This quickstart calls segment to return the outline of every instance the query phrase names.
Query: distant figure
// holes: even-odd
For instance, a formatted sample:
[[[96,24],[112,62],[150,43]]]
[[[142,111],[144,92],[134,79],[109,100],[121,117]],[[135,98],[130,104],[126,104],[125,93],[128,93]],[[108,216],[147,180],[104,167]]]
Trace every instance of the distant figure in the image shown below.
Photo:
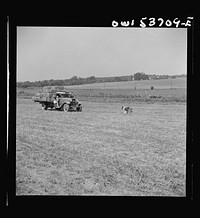
[[[56,108],[59,107],[59,95],[56,95],[54,98],[54,105]]]

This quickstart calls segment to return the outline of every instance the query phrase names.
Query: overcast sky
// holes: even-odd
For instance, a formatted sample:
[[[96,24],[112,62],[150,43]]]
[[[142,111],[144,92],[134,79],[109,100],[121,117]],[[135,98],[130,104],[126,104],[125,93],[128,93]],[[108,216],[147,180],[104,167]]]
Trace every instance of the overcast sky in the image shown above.
[[[130,75],[141,71],[147,74],[166,74],[170,75],[177,74],[186,74],[187,66],[187,28],[105,28],[83,27],[17,27],[17,81],[33,81],[55,79],[68,79],[73,76],[84,77],[94,76],[98,77],[107,76],[115,76]]]

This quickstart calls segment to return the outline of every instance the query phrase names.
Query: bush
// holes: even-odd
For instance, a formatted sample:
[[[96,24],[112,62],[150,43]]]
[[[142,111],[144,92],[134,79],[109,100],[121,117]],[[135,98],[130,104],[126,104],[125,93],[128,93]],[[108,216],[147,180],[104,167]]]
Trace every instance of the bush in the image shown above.
[[[154,88],[154,86],[151,86],[151,90],[155,89]]]

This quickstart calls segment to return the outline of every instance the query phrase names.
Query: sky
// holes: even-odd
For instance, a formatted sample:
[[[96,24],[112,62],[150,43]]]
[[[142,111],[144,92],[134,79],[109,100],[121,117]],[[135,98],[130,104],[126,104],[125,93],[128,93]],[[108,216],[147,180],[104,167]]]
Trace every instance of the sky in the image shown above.
[[[96,76],[94,77],[114,76],[133,75],[138,72],[143,72],[146,74],[166,74],[170,75],[183,74],[187,74],[187,28],[124,28],[80,27],[17,27],[17,82],[46,80],[55,79],[69,79],[74,76],[83,77]]]

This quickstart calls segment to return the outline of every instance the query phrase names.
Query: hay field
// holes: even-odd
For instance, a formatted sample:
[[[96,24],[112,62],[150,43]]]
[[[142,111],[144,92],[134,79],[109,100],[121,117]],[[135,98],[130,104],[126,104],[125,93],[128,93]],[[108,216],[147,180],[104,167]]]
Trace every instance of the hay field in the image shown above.
[[[120,89],[134,89],[135,87],[138,89],[150,89],[151,86],[154,86],[155,89],[168,89],[172,88],[181,89],[186,89],[187,87],[187,78],[176,78],[174,79],[168,79],[150,80],[130,81],[117,82],[97,83],[88,84],[80,85],[67,86],[68,88],[77,89]]]
[[[40,105],[31,101],[30,99],[21,99],[17,98],[17,105],[16,148],[16,195],[104,195],[159,196],[185,196],[186,164],[186,104],[151,104],[130,102],[129,105],[135,109],[133,115],[126,115],[122,113],[121,108],[122,104],[118,102],[101,102],[83,101],[83,113],[69,112],[66,113],[52,110],[42,111]]]
[[[187,97],[187,89],[186,85],[187,79],[185,78],[178,78],[174,79],[152,80],[137,81],[136,90],[134,81],[119,82],[97,83],[90,84],[69,86],[65,86],[66,90],[71,92],[71,90],[80,101],[85,100],[83,101],[110,102],[134,102],[136,101],[149,103],[160,102],[174,102],[172,103],[179,102],[177,103],[184,102],[185,104]],[[25,99],[23,98],[29,99],[37,93],[43,89],[39,87],[29,87],[27,88],[17,88],[17,97]],[[173,85],[171,90],[171,81],[173,81]],[[150,88],[152,85],[154,88],[152,91]]]

